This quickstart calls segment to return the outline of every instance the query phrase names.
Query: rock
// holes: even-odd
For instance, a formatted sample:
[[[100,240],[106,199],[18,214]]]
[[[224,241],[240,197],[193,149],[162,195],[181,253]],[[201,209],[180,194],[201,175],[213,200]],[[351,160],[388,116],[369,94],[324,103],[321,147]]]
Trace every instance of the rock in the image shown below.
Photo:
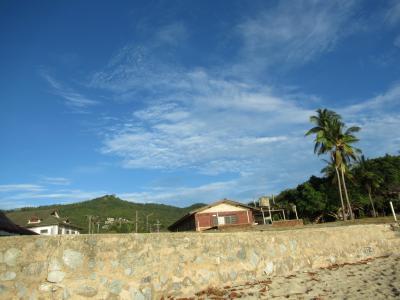
[[[17,262],[18,257],[20,256],[21,252],[19,249],[13,248],[9,248],[5,253],[3,259],[4,263],[9,266],[15,266]]]
[[[116,260],[112,260],[111,262],[111,266],[114,270],[115,269],[119,266],[119,262]]]
[[[139,289],[132,287],[130,287],[129,292],[131,300],[146,300],[145,296]]]
[[[213,273],[206,269],[202,269],[198,270],[198,275],[202,277],[203,281],[203,283],[207,283],[209,282],[211,277],[213,274]]]
[[[40,248],[44,247],[45,243],[46,242],[42,239],[37,239],[35,242],[35,246],[36,248]]]
[[[0,251],[0,264],[4,262],[3,255],[2,251],[1,253]]]
[[[0,284],[0,295],[3,293],[5,293],[7,289],[4,285]]]
[[[150,283],[151,281],[151,276],[147,276],[143,278],[142,278],[141,282],[144,283]]]
[[[91,286],[85,285],[84,285],[80,287],[76,289],[75,288],[75,293],[81,296],[86,297],[92,297],[96,296],[98,292],[97,288]]]
[[[42,274],[42,273],[45,269],[45,263],[43,262],[35,262],[31,263],[27,266],[22,269],[23,274],[27,276],[38,276]]]
[[[142,288],[142,292],[146,300],[151,300],[152,298],[152,292],[150,288],[148,287],[143,289]]]
[[[49,272],[47,277],[47,281],[54,283],[58,283],[62,281],[64,279],[65,275],[65,273],[61,271],[57,270],[55,271],[51,271]]]
[[[236,256],[240,259],[242,260],[246,259],[246,251],[243,247],[238,251]]]
[[[95,269],[96,263],[96,262],[94,258],[90,258],[88,263],[88,267],[93,269],[94,267]]]
[[[29,296],[28,300],[37,300],[38,299],[36,293],[36,291],[31,291],[30,295]]]
[[[62,270],[62,267],[58,260],[56,258],[52,258],[49,263],[48,268],[49,271],[57,271]]]
[[[66,265],[71,268],[74,269],[75,269],[81,266],[83,262],[83,255],[79,252],[69,249],[65,249],[63,255],[63,260],[65,264]]]
[[[183,285],[186,287],[191,286],[193,285],[193,281],[188,277],[185,277],[183,281]]]
[[[110,293],[115,294],[117,295],[121,293],[123,284],[122,281],[118,280],[113,280],[110,285],[109,289]]]
[[[100,276],[100,277],[99,279],[101,284],[105,286],[108,286],[108,278],[104,276]]]
[[[253,267],[257,267],[257,266],[260,261],[260,259],[258,255],[253,251],[250,256],[250,261],[253,266]]]
[[[134,273],[133,272],[132,268],[129,267],[125,269],[124,272],[126,276],[130,276]]]
[[[24,298],[27,294],[27,289],[22,283],[18,282],[16,282],[15,285],[15,287],[17,291],[18,298],[20,299]]]
[[[172,287],[175,291],[179,291],[181,289],[181,285],[178,281],[177,283],[173,283]]]
[[[1,274],[0,277],[0,281],[10,281],[15,279],[16,277],[16,273],[14,272],[8,271],[6,272]]]
[[[204,259],[200,256],[196,256],[194,260],[192,261],[195,263],[196,263],[200,264],[204,262]]]
[[[168,277],[164,276],[166,275],[161,275],[160,278],[160,282],[163,286],[164,285],[168,282]]]
[[[232,271],[229,272],[229,277],[231,280],[232,281],[236,280],[237,276],[237,272],[232,270]]]
[[[58,287],[55,287],[54,288],[52,284],[46,283],[42,283],[41,285],[40,283],[39,289],[38,287],[39,291],[44,292],[52,292],[53,290],[53,288],[57,289],[56,288]]]
[[[265,274],[268,275],[272,274],[274,270],[274,266],[273,262],[268,262],[266,266],[263,271],[264,271]]]
[[[70,292],[69,291],[67,288],[64,288],[62,296],[62,300],[68,300],[71,296]]]

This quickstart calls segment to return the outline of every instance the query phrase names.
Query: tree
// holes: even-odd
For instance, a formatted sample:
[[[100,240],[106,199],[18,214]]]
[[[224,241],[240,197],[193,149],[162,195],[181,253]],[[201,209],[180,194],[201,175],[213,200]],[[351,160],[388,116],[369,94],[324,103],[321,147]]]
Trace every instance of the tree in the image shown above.
[[[374,202],[371,195],[374,190],[378,189],[383,181],[383,179],[378,175],[372,172],[367,169],[367,164],[364,156],[363,154],[358,162],[358,163],[357,175],[358,181],[363,188],[367,191],[370,202],[373,212],[373,216],[377,218],[377,214],[375,208]]]
[[[306,136],[314,134],[316,135],[315,140],[314,152],[318,155],[329,153],[331,160],[334,164],[337,180],[339,192],[343,213],[343,219],[346,219],[343,197],[342,192],[342,186],[345,195],[347,204],[351,219],[354,219],[345,179],[345,174],[351,161],[356,159],[358,153],[361,151],[351,145],[359,140],[353,134],[361,129],[354,126],[346,129],[345,125],[342,121],[341,116],[335,112],[325,109],[319,109],[316,111],[318,115],[310,117],[310,122],[317,126],[310,129],[306,134]]]
[[[345,124],[341,120],[340,115],[338,119],[333,120],[332,129],[332,137],[335,144],[333,149],[336,166],[340,170],[343,187],[351,219],[354,220],[354,215],[352,211],[351,204],[349,198],[345,179],[345,175],[351,162],[357,160],[357,155],[362,151],[356,148],[351,145],[359,141],[353,133],[360,131],[360,127],[354,126],[346,129]]]
[[[338,114],[332,111],[325,109],[318,109],[316,116],[310,116],[310,122],[316,125],[308,131],[305,135],[307,136],[312,134],[316,134],[314,141],[315,142],[314,151],[315,154],[320,155],[325,154],[332,150],[333,146],[332,125],[334,121],[340,118]],[[343,198],[340,178],[338,170],[336,164],[334,163],[334,168],[336,173],[339,193],[343,214],[343,220],[346,220],[346,216]],[[331,154],[331,160],[335,163],[335,157]]]

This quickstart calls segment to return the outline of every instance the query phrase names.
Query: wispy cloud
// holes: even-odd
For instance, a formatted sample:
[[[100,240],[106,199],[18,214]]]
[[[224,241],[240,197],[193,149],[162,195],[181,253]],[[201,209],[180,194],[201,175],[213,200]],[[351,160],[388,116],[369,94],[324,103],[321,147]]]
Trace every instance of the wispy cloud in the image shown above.
[[[251,169],[255,163],[268,156],[269,148],[280,143],[289,143],[291,132],[284,133],[290,124],[305,124],[313,110],[305,108],[288,96],[276,95],[269,89],[264,86],[219,78],[202,70],[185,71],[169,68],[168,74],[148,74],[152,76],[166,78],[172,71],[180,84],[169,86],[168,82],[152,81],[159,85],[157,90],[168,97],[160,97],[155,101],[148,101],[146,108],[132,112],[131,116],[116,124],[105,133],[102,152],[119,156],[123,159],[123,166],[130,168],[172,169],[185,167],[197,169],[204,173],[213,174]],[[129,91],[124,81],[135,82],[134,87],[142,85],[137,77],[126,76],[121,84],[118,65],[109,78],[117,85],[122,84]],[[124,62],[124,68],[136,68],[138,64]],[[141,67],[145,68],[146,61],[141,61]]]
[[[160,28],[157,32],[154,38],[157,43],[157,41],[162,44],[166,44],[174,46],[176,46],[180,44],[185,41],[185,40],[188,36],[188,32],[186,26],[181,22],[175,22]]]
[[[40,185],[28,183],[26,183],[21,184],[4,184],[0,185],[0,192],[6,192],[25,191],[32,192],[43,191],[44,189],[44,187]]]
[[[95,100],[90,99],[82,94],[76,91],[71,88],[66,86],[51,76],[46,72],[42,70],[40,73],[43,78],[48,82],[51,87],[54,94],[64,99],[66,105],[76,110],[76,111],[83,112],[85,108],[99,104],[99,102]]]
[[[385,20],[387,24],[391,26],[395,26],[396,24],[400,23],[400,2],[396,0],[391,0],[393,1],[389,1],[389,3],[387,11],[385,16]]]
[[[358,1],[297,1],[288,3],[283,1],[267,10],[262,11],[255,17],[245,19],[242,23],[237,26],[237,30],[243,41],[243,47],[240,51],[242,61],[235,67],[239,70],[253,72],[269,66],[279,66],[279,68],[286,68],[303,64],[330,50],[342,39],[358,29],[357,20],[354,18]]]
[[[37,205],[46,205],[54,203],[61,204],[65,204],[92,199],[107,194],[107,191],[86,191],[78,189],[53,189],[52,187],[42,188],[32,188],[18,189],[14,188],[12,189],[7,187],[3,190],[0,190],[1,193],[0,198],[0,209],[8,209]]]
[[[41,181],[45,184],[56,185],[70,185],[71,183],[72,182],[68,179],[63,177],[43,177]]]
[[[372,112],[379,110],[384,110],[388,112],[392,109],[400,107],[400,83],[396,83],[386,91],[374,97],[365,100],[353,105],[348,106],[345,110],[347,114],[353,114],[367,111]]]

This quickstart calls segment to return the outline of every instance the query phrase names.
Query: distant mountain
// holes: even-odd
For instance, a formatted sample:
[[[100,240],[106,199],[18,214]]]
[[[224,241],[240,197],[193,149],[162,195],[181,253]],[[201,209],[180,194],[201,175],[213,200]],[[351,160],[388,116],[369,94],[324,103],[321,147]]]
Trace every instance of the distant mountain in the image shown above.
[[[107,195],[87,201],[63,205],[55,205],[15,209],[6,212],[7,217],[19,225],[26,226],[28,219],[32,216],[43,217],[47,216],[56,209],[61,217],[68,217],[71,223],[83,228],[83,233],[88,231],[88,215],[97,216],[100,224],[99,228],[101,233],[116,232],[133,232],[135,228],[134,220],[135,222],[136,210],[138,213],[138,232],[147,232],[146,216],[148,216],[149,224],[153,231],[156,229],[156,225],[157,219],[161,223],[160,227],[160,231],[167,231],[167,227],[188,212],[205,205],[201,203],[194,204],[188,207],[182,208],[161,204],[147,204],[135,203],[123,200],[113,195]],[[108,218],[115,218],[115,223],[105,226],[104,222]],[[123,220],[121,222],[117,221],[119,218],[131,221],[127,222]]]

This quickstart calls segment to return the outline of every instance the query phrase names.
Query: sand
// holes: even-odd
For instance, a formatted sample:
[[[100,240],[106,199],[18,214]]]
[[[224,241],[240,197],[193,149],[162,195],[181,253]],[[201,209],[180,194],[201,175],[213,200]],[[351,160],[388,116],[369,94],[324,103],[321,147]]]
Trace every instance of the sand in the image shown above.
[[[308,272],[297,273],[286,277],[274,277],[267,280],[236,286],[228,286],[221,288],[212,288],[196,293],[196,296],[185,299],[300,299],[400,299],[400,256],[390,256],[367,260],[355,264],[335,265],[327,268],[319,269]]]

